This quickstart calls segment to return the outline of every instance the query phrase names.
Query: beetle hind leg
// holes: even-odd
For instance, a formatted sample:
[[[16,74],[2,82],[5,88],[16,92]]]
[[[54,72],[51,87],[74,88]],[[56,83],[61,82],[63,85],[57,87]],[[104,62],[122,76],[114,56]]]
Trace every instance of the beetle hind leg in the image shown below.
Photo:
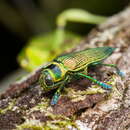
[[[125,73],[120,70],[117,66],[116,64],[105,64],[100,62],[97,62],[90,64],[95,66],[96,65],[101,65],[115,68],[116,70],[116,72],[119,76],[124,77],[125,75]]]
[[[106,64],[100,63],[100,64],[105,66],[114,67],[116,70],[116,72],[119,76],[124,77],[125,75],[125,73],[120,70],[117,66],[116,64]]]

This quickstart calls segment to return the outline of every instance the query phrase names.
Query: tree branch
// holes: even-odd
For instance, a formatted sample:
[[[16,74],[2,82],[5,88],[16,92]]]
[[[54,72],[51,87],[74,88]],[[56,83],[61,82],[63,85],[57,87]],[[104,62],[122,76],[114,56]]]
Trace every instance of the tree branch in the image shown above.
[[[23,81],[12,84],[8,91],[2,94],[0,98],[0,128],[4,130],[17,128],[18,129],[28,128],[32,129],[36,128],[55,129],[66,129],[77,128],[81,129],[83,128],[95,130],[126,130],[130,128],[130,68],[129,70],[130,62],[130,41],[130,6],[119,14],[109,18],[106,22],[100,25],[91,31],[87,37],[75,48],[70,51],[78,51],[86,48],[90,48],[100,46],[111,46],[117,48],[114,54],[108,58],[105,62],[117,64],[122,71],[126,73],[124,78],[119,77],[114,71],[115,70],[108,67],[97,67],[89,69],[89,73],[101,81],[106,82],[114,87],[112,92],[99,93],[91,95],[87,95],[88,88],[95,86],[91,82],[85,79],[76,80],[67,85],[60,98],[57,105],[52,108],[49,104],[55,90],[45,93],[36,82],[39,76],[40,69],[36,71],[36,75],[31,75]]]

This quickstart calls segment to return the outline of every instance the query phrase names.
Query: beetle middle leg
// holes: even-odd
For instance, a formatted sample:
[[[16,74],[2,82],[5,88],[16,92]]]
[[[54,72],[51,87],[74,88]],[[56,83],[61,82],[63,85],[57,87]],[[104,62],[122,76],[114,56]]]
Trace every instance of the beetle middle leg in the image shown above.
[[[112,87],[111,86],[99,81],[96,79],[90,76],[86,75],[82,73],[77,73],[77,75],[82,76],[87,78],[93,82],[94,82],[102,87],[106,89],[112,89]]]

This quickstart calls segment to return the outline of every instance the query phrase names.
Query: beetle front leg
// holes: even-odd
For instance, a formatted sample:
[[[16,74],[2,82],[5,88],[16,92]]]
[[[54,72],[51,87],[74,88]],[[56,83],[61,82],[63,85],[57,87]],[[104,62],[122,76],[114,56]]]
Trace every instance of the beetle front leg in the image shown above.
[[[60,86],[55,93],[51,101],[51,105],[56,105],[58,101],[61,94],[61,91],[64,89],[65,85],[66,84],[67,84],[70,78],[70,76],[67,76],[65,80],[62,82]]]
[[[58,101],[62,90],[63,90],[64,86],[65,85],[63,85],[59,87],[55,93],[51,101],[51,105],[53,105],[57,104]]]

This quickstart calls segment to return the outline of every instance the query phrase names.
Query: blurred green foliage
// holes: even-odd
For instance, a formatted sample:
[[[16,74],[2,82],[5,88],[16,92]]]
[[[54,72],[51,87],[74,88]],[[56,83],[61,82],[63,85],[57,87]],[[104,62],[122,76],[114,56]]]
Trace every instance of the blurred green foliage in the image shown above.
[[[72,48],[78,44],[81,37],[78,35],[74,34],[70,32],[65,32],[65,39],[61,44],[57,45],[54,43],[58,40],[57,38],[55,30],[54,32],[47,33],[46,35],[40,35],[36,37],[34,37],[28,42],[27,46],[24,47],[20,53],[18,57],[18,60],[21,66],[26,69],[26,70],[31,71],[35,69],[39,66],[46,62],[48,62],[55,58],[55,57],[59,55],[63,52],[66,51],[66,52],[69,51],[70,48]]]
[[[104,16],[109,16],[121,10],[130,1],[128,0],[79,0],[31,0],[0,0],[0,23],[4,24],[6,27],[20,36],[26,39],[27,39],[33,35],[37,35],[41,33],[50,31],[55,28],[55,24],[54,20],[58,14],[59,14],[64,10],[68,8],[79,8],[84,9],[95,14],[106,15]],[[82,32],[86,33],[88,25],[85,25],[86,29],[84,32],[83,28],[85,27],[77,27],[77,23],[75,28],[75,26],[67,26],[69,27],[73,30],[78,32]]]
[[[43,61],[47,61],[51,60],[58,55],[72,47],[78,43],[81,38],[80,34],[87,34],[87,33],[92,26],[90,24],[88,25],[84,24],[82,25],[77,23],[73,24],[71,22],[67,23],[67,25],[66,30],[71,30],[71,32],[69,31],[69,32],[57,31],[55,20],[58,15],[63,11],[66,9],[71,8],[78,8],[86,10],[97,15],[100,15],[109,16],[114,14],[121,10],[124,6],[128,4],[129,0],[79,0],[26,0],[0,0],[0,23],[1,23],[7,27],[12,33],[14,33],[20,37],[24,40],[28,40],[29,42],[28,43],[21,52],[18,59],[22,67],[27,68],[25,69],[31,70],[42,63]],[[93,18],[92,19],[89,23],[94,23],[95,21]],[[57,20],[57,24],[58,22],[63,24],[63,21],[61,21]],[[57,32],[60,34],[58,35],[57,36]],[[72,33],[72,32],[76,32],[77,33]],[[69,44],[65,44],[63,43],[68,43]],[[81,17],[78,19],[82,19]],[[99,22],[100,24],[100,19]]]
[[[64,11],[60,14],[58,16],[56,20],[57,27],[56,27],[55,31],[53,31],[45,35],[44,34],[36,37],[31,40],[21,52],[18,57],[18,60],[21,66],[26,69],[30,71],[34,70],[35,69],[42,64],[52,60],[58,56],[59,55],[63,54],[63,52],[68,52],[70,49],[75,47],[79,42],[81,38],[81,36],[73,32],[68,31],[67,32],[65,28],[68,22],[69,21],[73,22],[88,23],[95,24],[99,24],[105,21],[108,18],[96,15],[95,15],[87,11],[80,9],[76,9],[72,8],[74,9],[69,9]]]

